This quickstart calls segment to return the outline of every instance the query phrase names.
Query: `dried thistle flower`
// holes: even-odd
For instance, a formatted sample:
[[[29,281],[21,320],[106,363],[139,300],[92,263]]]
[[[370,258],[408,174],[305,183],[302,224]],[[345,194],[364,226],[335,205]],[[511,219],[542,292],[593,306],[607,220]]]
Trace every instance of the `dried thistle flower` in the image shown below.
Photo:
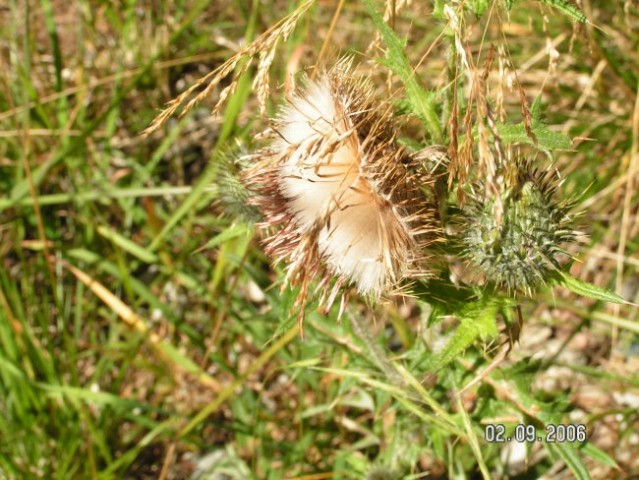
[[[265,240],[267,253],[288,264],[285,285],[300,286],[300,292],[296,306],[303,308],[312,282],[319,279],[320,303],[328,310],[343,286],[353,283],[361,294],[377,297],[397,287],[403,278],[425,274],[423,247],[433,240],[434,229],[432,211],[421,188],[431,185],[430,175],[419,169],[417,158],[395,141],[394,124],[388,104],[373,99],[371,83],[353,74],[350,60],[343,60],[315,81],[310,81],[281,109],[268,133],[270,145],[253,155],[254,163],[245,176],[249,188],[256,193],[254,200],[266,218],[265,226],[275,228],[276,232]],[[343,295],[340,315],[346,304]],[[331,278],[337,279],[331,289]]]
[[[514,175],[504,177],[506,184],[500,199],[504,210],[500,223],[494,214],[494,203],[498,200],[472,199],[466,210],[463,240],[466,248],[465,256],[483,272],[489,280],[513,293],[520,292],[531,296],[535,288],[549,280],[553,271],[560,269],[559,257],[568,255],[562,246],[577,239],[578,233],[570,227],[569,204],[555,199],[559,182],[550,170],[541,170],[533,167],[529,161],[521,160],[515,163]]]

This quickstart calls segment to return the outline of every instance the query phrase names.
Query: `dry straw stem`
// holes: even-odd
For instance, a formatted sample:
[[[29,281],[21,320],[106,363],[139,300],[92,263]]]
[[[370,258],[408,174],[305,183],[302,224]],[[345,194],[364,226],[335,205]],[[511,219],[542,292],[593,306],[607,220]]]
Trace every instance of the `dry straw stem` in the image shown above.
[[[342,60],[314,81],[307,81],[305,87],[295,95],[274,120],[272,128],[265,133],[270,139],[270,145],[251,156],[252,166],[244,173],[248,188],[255,193],[254,202],[267,218],[263,226],[275,232],[265,240],[267,253],[288,264],[284,285],[299,286],[300,290],[295,307],[300,307],[302,315],[311,284],[319,279],[316,292],[321,292],[320,304],[328,311],[344,285],[353,284],[360,293],[375,298],[398,288],[402,279],[427,274],[423,249],[437,237],[432,208],[422,189],[432,188],[432,178],[420,166],[416,156],[397,144],[390,104],[374,100],[370,82],[354,74],[351,60]],[[342,295],[340,315],[345,306],[347,297]]]
[[[491,47],[481,71],[477,68],[471,69],[472,79],[472,87],[467,109],[463,122],[466,133],[460,152],[451,152],[451,159],[448,183],[450,189],[456,181],[458,186],[457,191],[460,203],[464,203],[464,189],[472,179],[470,178],[471,166],[475,160],[474,150],[473,125],[477,126],[478,142],[477,146],[478,156],[477,177],[482,180],[484,187],[483,195],[485,200],[492,198],[499,199],[501,190],[499,177],[503,172],[505,157],[495,122],[494,116],[486,98],[487,82],[494,57],[494,49]],[[503,206],[499,200],[494,205],[494,213],[499,223],[503,214]],[[456,126],[457,118],[452,119],[454,137],[457,133]],[[453,115],[457,116],[457,106],[454,105]],[[457,144],[457,138],[454,138],[453,144]],[[494,142],[494,150],[490,144]],[[476,114],[473,118],[473,109]],[[466,58],[472,58],[469,54]]]
[[[117,314],[127,326],[135,330],[146,338],[150,345],[154,348],[161,358],[174,368],[180,368],[194,375],[198,382],[215,392],[219,392],[221,389],[219,382],[215,379],[207,374],[189,360],[184,357],[180,359],[180,364],[177,363],[175,357],[178,353],[174,351],[171,345],[166,343],[155,333],[150,330],[145,322],[109,290],[99,282],[95,280],[78,268],[63,260],[50,257],[54,261],[58,262],[84,284],[99,298]]]
[[[383,19],[390,27],[394,29],[397,15],[404,9],[411,6],[413,0],[386,0],[384,8]],[[367,54],[376,50],[382,49],[382,35],[377,29],[373,38],[366,49]]]
[[[179,117],[183,116],[195,107],[203,100],[211,95],[223,79],[229,75],[240,65],[239,69],[234,73],[233,81],[219,93],[219,97],[212,111],[213,116],[218,113],[235,90],[239,80],[253,63],[255,54],[259,56],[256,76],[253,83],[253,87],[256,91],[262,112],[264,112],[270,90],[269,85],[268,74],[279,41],[286,41],[295,28],[296,24],[313,3],[313,0],[308,0],[299,6],[291,13],[270,28],[247,46],[234,55],[222,65],[203,77],[181,94],[169,102],[164,110],[154,119],[149,127],[142,132],[144,136],[149,135],[164,125],[168,119],[179,111]],[[245,57],[247,61],[239,63]]]
[[[449,27],[453,33],[454,71],[451,116],[449,128],[451,138],[448,152],[450,159],[448,185],[450,190],[457,183],[457,194],[461,206],[465,201],[466,189],[474,181],[481,181],[484,189],[481,193],[486,201],[493,200],[493,213],[499,224],[504,213],[504,206],[501,201],[503,178],[513,166],[508,164],[497,126],[497,120],[501,116],[504,74],[504,64],[510,64],[507,43],[501,31],[503,40],[496,49],[492,43],[488,49],[481,67],[468,46],[468,32],[465,27],[462,10],[446,5],[444,11]],[[464,72],[470,81],[470,94],[467,101],[468,107],[461,123],[465,131],[463,143],[458,150],[459,129],[457,79]],[[536,144],[537,140],[532,128],[532,117],[524,91],[520,83],[515,69],[511,68],[520,99],[523,125],[532,142]],[[499,88],[497,107],[497,114],[495,114],[487,97],[489,86],[489,78],[496,54],[499,62]],[[494,2],[490,8],[490,15],[500,16]],[[481,58],[483,47],[482,43],[477,58]],[[475,143],[477,147],[477,156],[474,151]],[[471,177],[474,170],[474,178]],[[476,140],[474,135],[476,129]]]
[[[639,173],[639,85],[638,85],[631,122],[632,132],[632,142],[627,169],[628,173],[626,181],[621,222],[621,229],[617,251],[617,272],[615,288],[616,293],[621,294],[623,286],[623,276],[625,253],[626,247],[631,229],[632,222],[631,218],[632,206],[632,199],[636,192],[637,173]],[[619,306],[615,305],[613,311],[616,317],[619,315]],[[617,331],[616,326],[613,330],[613,337],[616,337]]]

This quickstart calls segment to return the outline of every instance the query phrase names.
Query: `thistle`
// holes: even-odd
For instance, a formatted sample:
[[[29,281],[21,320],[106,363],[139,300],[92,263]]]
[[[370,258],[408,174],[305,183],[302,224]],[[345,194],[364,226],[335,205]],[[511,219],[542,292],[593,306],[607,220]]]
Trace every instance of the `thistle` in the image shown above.
[[[313,81],[307,80],[305,86],[280,111],[268,132],[270,144],[252,156],[253,164],[245,174],[247,186],[256,194],[253,200],[265,217],[264,227],[274,232],[264,241],[266,253],[287,264],[284,285],[300,286],[297,304],[303,308],[312,283],[316,280],[322,306],[328,311],[343,286],[354,285],[359,293],[375,298],[398,287],[403,278],[425,274],[423,248],[434,239],[433,212],[422,190],[431,186],[430,175],[420,170],[417,158],[395,141],[395,126],[389,104],[374,100],[370,82],[354,75],[350,61],[343,60]],[[340,315],[344,308],[346,297],[342,296]]]
[[[577,233],[570,228],[571,218],[568,213],[569,204],[555,200],[558,183],[551,172],[533,168],[528,160],[515,163],[515,173],[506,179],[500,199],[488,200],[472,200],[467,207],[463,237],[466,257],[483,272],[488,280],[493,282],[499,287],[505,287],[511,294],[520,292],[530,296],[537,287],[545,283],[560,266],[560,258],[568,255],[562,246],[577,239]],[[499,220],[494,213],[496,201],[500,200],[503,207],[503,216]]]

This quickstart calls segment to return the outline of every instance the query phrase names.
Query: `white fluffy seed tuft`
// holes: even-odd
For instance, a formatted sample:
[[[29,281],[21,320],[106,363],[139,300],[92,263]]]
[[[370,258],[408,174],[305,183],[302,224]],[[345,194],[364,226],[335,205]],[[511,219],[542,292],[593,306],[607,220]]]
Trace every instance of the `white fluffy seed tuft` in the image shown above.
[[[265,215],[269,227],[276,226],[280,229],[266,241],[268,252],[289,263],[287,282],[301,285],[304,298],[310,281],[319,276],[325,291],[322,299],[335,299],[335,291],[328,293],[328,279],[323,271],[337,277],[336,288],[347,282],[353,283],[361,294],[371,294],[376,297],[397,286],[404,276],[423,270],[415,267],[423,258],[422,248],[429,239],[423,232],[433,232],[431,212],[420,188],[431,180],[417,174],[417,163],[412,155],[396,143],[388,105],[373,101],[370,84],[352,75],[349,62],[340,62],[336,67],[315,81],[309,81],[303,91],[292,98],[275,118],[271,145],[255,155],[257,161],[248,176],[250,185],[258,192],[257,203]]]

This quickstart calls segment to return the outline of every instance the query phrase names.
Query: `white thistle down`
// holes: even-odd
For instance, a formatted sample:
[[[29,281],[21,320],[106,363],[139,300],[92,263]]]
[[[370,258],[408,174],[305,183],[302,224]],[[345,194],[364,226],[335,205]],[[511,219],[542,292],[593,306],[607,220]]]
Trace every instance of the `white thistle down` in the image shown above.
[[[431,185],[426,174],[420,171],[414,156],[395,142],[393,122],[388,104],[373,101],[370,83],[354,76],[349,61],[342,61],[315,81],[308,81],[302,92],[295,95],[277,116],[270,131],[271,144],[253,156],[255,162],[246,174],[247,184],[256,194],[255,201],[266,217],[266,225],[279,229],[265,241],[267,252],[288,263],[287,283],[301,286],[299,303],[303,304],[311,281],[319,277],[319,287],[324,289],[321,301],[329,308],[343,284],[352,282],[361,294],[372,294],[375,298],[396,287],[404,277],[423,274],[423,248],[432,238],[433,226],[432,211],[420,188]],[[330,293],[328,272],[337,279]]]

